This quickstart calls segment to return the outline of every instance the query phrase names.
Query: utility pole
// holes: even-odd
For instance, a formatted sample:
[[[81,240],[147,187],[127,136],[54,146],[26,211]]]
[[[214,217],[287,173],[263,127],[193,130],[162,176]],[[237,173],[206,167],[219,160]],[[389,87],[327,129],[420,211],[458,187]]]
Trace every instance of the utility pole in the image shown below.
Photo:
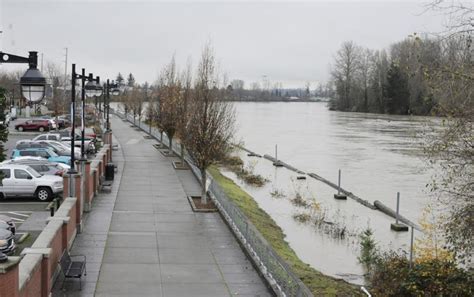
[[[65,51],[65,67],[64,80],[63,89],[64,101],[66,101],[67,95],[66,89],[68,80],[67,72],[68,54],[68,49],[66,46]]]

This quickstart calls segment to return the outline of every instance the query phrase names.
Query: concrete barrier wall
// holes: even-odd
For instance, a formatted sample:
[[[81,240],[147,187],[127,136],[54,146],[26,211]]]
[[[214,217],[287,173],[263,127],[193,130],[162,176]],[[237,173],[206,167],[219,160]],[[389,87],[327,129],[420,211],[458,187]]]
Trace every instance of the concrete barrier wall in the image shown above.
[[[38,296],[38,292],[42,292],[42,260],[43,256],[40,254],[28,254],[23,257],[22,262],[21,260],[22,265],[19,265],[19,296]]]
[[[111,160],[111,145],[106,145],[98,152],[96,159],[89,164],[84,182],[85,201],[81,201],[80,191],[81,179],[80,175],[73,176],[74,180],[76,197],[65,198],[53,217],[48,218],[45,227],[31,247],[22,250],[22,257],[9,257],[8,261],[0,264],[0,297],[6,296],[10,297],[37,296],[45,297],[50,296],[50,292],[59,272],[59,262],[64,252],[71,247],[81,225],[83,212],[82,205],[87,202],[89,206],[99,190],[101,177],[105,174],[105,164]],[[64,176],[64,195],[69,195],[69,176]]]
[[[6,262],[0,264],[0,296],[8,296],[15,297],[19,296],[19,265],[20,257],[9,257]]]

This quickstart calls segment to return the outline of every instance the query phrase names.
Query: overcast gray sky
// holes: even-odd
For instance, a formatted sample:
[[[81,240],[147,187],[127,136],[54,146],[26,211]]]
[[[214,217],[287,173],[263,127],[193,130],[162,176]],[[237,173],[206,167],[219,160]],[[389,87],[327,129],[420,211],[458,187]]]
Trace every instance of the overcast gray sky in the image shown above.
[[[220,1],[216,2],[194,1],[187,2],[143,1],[104,1],[0,0],[0,49],[6,52],[27,55],[27,51],[34,50],[44,53],[44,59],[64,64],[64,47],[69,49],[69,64],[75,62],[77,66],[102,77],[114,78],[118,72],[134,74],[138,82],[155,81],[159,69],[176,53],[177,60],[184,64],[188,56],[192,56],[193,62],[197,63],[201,49],[207,40],[211,40],[222,68],[231,79],[244,79],[248,87],[251,81],[261,81],[264,74],[273,82],[283,82],[284,86],[303,87],[305,81],[323,82],[329,79],[329,66],[335,53],[343,41],[352,40],[363,46],[375,49],[387,47],[390,43],[401,40],[414,32],[434,32],[440,30],[444,20],[433,13],[422,14],[424,1],[341,1],[275,2]],[[2,65],[7,69],[12,66]]]

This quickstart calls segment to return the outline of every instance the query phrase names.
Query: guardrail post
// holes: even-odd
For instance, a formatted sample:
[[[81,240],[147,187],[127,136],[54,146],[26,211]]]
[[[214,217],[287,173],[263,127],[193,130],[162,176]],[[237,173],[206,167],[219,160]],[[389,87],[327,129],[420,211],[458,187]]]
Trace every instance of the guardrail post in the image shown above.
[[[340,200],[346,200],[347,198],[347,196],[345,194],[341,193],[341,169],[339,169],[338,172],[338,193],[336,194],[334,194],[334,198]]]

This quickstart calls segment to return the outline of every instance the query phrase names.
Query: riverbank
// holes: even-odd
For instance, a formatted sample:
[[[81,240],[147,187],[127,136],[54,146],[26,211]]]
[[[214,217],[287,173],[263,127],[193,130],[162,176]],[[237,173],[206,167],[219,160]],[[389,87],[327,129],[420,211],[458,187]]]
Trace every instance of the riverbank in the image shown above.
[[[364,296],[357,286],[348,283],[342,280],[339,280],[323,274],[301,261],[285,239],[286,236],[282,230],[268,214],[262,209],[258,205],[254,199],[230,179],[221,174],[217,167],[212,167],[208,170],[214,179],[223,189],[228,196],[244,213],[247,217],[270,244],[277,253],[282,258],[288,263],[295,273],[305,284],[315,296]]]

